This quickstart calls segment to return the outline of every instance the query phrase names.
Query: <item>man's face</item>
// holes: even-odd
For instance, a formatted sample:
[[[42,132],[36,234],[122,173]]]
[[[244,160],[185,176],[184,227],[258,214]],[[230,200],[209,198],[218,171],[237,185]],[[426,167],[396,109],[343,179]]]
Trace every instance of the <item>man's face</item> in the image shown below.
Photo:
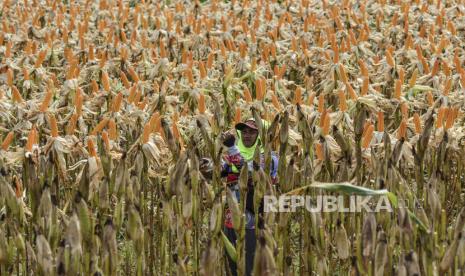
[[[241,133],[242,137],[242,141],[243,143],[246,147],[250,147],[254,145],[258,135],[258,130],[253,129],[248,127],[247,127],[243,129]]]

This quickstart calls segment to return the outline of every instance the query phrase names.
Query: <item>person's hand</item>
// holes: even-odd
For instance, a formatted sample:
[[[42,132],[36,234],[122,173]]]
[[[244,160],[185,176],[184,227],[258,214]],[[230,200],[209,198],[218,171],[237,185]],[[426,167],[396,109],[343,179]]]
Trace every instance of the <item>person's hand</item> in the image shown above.
[[[207,158],[203,158],[200,160],[199,169],[203,176],[207,179],[211,179],[212,177],[213,164],[211,160]]]
[[[206,158],[202,158],[199,163],[199,170],[203,172],[206,171],[211,170],[211,167],[212,163],[210,159]]]
[[[227,146],[225,147],[230,147],[234,146],[236,137],[230,132],[226,132],[224,133],[223,134],[223,145]]]

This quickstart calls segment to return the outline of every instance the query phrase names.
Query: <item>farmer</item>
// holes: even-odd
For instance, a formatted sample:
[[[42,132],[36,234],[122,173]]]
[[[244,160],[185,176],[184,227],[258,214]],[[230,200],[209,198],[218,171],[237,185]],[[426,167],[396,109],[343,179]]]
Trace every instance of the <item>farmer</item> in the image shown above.
[[[253,157],[257,146],[261,147],[260,163],[262,170],[264,166],[264,150],[260,142],[258,127],[254,119],[250,119],[242,123],[235,124],[236,135],[228,132],[224,135],[224,140],[223,144],[227,147],[227,153],[224,157],[224,162],[221,175],[227,177],[227,185],[239,202],[239,187],[238,180],[241,169],[243,165],[247,165],[250,173],[252,171]],[[254,185],[250,174],[248,180],[248,189],[246,199],[245,222],[245,275],[251,275],[252,271],[256,245],[255,227],[256,227],[253,201]],[[227,209],[225,215],[225,233],[229,240],[235,245],[237,237],[232,224],[232,216],[231,211]],[[276,182],[278,163],[278,159],[275,153],[272,153],[271,171],[270,173],[273,183]],[[228,263],[233,276],[237,275],[236,263],[228,256]],[[263,121],[265,128],[269,122]],[[236,136],[238,137],[236,143]]]

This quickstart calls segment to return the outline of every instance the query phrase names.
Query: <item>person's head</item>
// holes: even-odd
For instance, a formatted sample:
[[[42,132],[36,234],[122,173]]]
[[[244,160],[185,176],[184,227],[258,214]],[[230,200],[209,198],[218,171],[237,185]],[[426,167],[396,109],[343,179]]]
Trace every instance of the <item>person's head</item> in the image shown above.
[[[248,120],[243,123],[241,123],[237,124],[235,128],[241,132],[241,140],[245,147],[252,147],[255,143],[257,139],[258,135],[258,128],[254,120]]]

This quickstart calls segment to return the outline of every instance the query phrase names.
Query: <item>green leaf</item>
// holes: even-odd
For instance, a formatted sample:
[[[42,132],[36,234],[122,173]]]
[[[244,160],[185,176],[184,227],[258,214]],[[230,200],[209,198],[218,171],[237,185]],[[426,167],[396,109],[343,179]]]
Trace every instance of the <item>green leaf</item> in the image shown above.
[[[398,201],[397,197],[394,193],[390,192],[389,193],[388,191],[387,196],[394,208],[398,208]]]
[[[234,262],[237,262],[237,253],[235,248],[224,233],[225,232],[221,231],[221,235],[223,243],[225,247],[226,251],[231,258]]]
[[[425,225],[412,211],[408,210],[408,213],[411,219],[413,219],[414,222],[419,226],[420,230],[425,231],[423,232],[429,233],[429,231],[427,227]]]
[[[374,190],[364,187],[353,185],[348,182],[334,183],[317,182],[313,182],[312,184],[295,189],[285,194],[288,195],[299,195],[304,193],[308,189],[313,188],[322,189],[328,191],[334,192],[338,192],[351,195],[362,195],[366,196],[373,195],[387,195],[393,204],[397,205],[397,199],[394,194],[390,193],[387,189],[378,190]]]

